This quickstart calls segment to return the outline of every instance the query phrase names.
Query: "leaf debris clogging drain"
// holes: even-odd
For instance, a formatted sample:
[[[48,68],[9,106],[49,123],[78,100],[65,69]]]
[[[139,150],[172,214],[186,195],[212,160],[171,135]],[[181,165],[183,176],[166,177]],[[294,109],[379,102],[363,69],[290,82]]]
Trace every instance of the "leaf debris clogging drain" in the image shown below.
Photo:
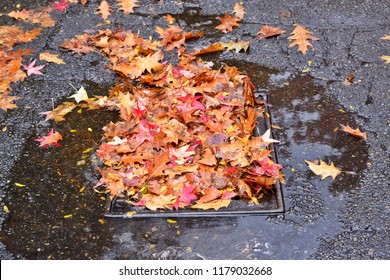
[[[267,215],[280,214],[285,212],[283,195],[281,182],[278,180],[272,190],[265,193],[263,197],[259,200],[260,204],[252,204],[240,199],[233,199],[228,207],[215,210],[211,209],[207,210],[200,210],[188,208],[177,211],[175,210],[166,210],[154,211],[135,206],[127,202],[125,198],[116,197],[112,198],[108,193],[104,216],[107,218],[146,218],[155,217],[164,218],[197,217],[215,217],[247,215]],[[264,118],[260,120],[254,131],[254,135],[257,136],[261,135],[267,130],[271,128],[271,115],[268,107],[264,114]],[[278,164],[277,151],[272,143],[268,146],[272,151],[271,159]]]

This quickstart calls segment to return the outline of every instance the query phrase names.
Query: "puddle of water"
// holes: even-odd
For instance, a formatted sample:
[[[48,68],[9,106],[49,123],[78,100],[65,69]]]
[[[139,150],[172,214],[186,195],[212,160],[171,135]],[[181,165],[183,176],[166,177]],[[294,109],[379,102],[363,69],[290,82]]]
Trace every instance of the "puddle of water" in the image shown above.
[[[1,240],[10,252],[20,258],[35,259],[90,259],[305,259],[314,253],[321,239],[331,237],[342,230],[336,215],[342,210],[349,191],[357,186],[359,177],[347,174],[339,175],[334,181],[329,179],[322,181],[307,168],[304,159],[313,160],[317,158],[332,161],[343,170],[359,172],[366,167],[367,149],[364,142],[334,130],[340,123],[354,125],[353,116],[341,113],[337,104],[325,96],[324,90],[309,77],[292,78],[290,74],[280,72],[252,63],[233,61],[224,61],[248,72],[256,86],[269,95],[269,102],[272,106],[273,122],[282,130],[274,130],[276,138],[280,140],[279,157],[286,176],[285,198],[287,211],[285,215],[265,217],[257,216],[248,216],[225,218],[183,218],[172,224],[161,218],[151,218],[139,220],[101,220],[104,209],[103,195],[94,194],[92,187],[97,179],[92,156],[85,158],[87,164],[78,166],[85,149],[99,146],[101,128],[114,117],[111,112],[95,111],[70,114],[66,123],[55,124],[55,128],[65,136],[61,147],[46,149],[39,148],[34,139],[38,135],[33,135],[27,143],[21,159],[13,168],[14,177],[9,189],[6,202],[11,212],[1,234]],[[87,90],[99,94],[90,83]],[[78,129],[78,134],[67,133],[71,129]],[[14,182],[23,183],[25,187],[14,186]],[[73,214],[72,218],[63,218],[68,214]]]

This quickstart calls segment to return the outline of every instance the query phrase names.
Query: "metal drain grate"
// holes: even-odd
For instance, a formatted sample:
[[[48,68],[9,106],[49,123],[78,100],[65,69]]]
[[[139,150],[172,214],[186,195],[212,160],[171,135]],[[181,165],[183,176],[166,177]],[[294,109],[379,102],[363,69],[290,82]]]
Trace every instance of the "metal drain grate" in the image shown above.
[[[238,200],[233,199],[228,207],[217,210],[179,209],[179,211],[173,210],[169,210],[153,211],[134,206],[128,203],[122,198],[116,197],[112,199],[108,194],[106,207],[104,216],[108,218],[147,218],[152,217],[169,218],[192,217],[214,217],[248,215],[268,215],[284,213],[285,210],[281,183],[277,181],[275,188],[268,192],[259,200],[260,204],[249,204],[245,201],[237,199]],[[264,118],[260,120],[254,132],[254,136],[262,135],[267,129],[271,128],[270,112],[268,106]],[[275,163],[278,163],[277,152],[272,142],[269,146],[272,151],[273,149],[272,158]],[[128,212],[137,212],[132,215],[127,215]],[[267,99],[258,94],[258,98]]]

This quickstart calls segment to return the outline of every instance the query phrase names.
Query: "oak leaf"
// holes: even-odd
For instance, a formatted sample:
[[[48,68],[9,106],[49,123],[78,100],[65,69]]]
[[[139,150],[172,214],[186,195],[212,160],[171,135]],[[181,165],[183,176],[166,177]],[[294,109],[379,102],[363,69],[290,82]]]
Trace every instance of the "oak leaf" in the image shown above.
[[[226,50],[230,51],[234,50],[237,53],[241,51],[242,50],[244,50],[245,53],[249,47],[250,43],[250,41],[240,41],[238,42],[233,42],[225,43],[221,43],[222,47],[228,49]]]
[[[382,55],[380,58],[384,60],[385,60],[386,65],[387,64],[390,63],[390,55]]]
[[[298,50],[302,52],[305,55],[308,49],[308,47],[313,47],[311,43],[307,40],[320,40],[318,37],[312,36],[313,32],[310,31],[301,25],[297,24],[294,24],[295,27],[291,34],[293,35],[287,38],[294,41],[289,44],[289,47],[292,47],[296,45],[298,46]]]
[[[158,209],[163,209],[167,208],[168,209],[172,209],[172,205],[173,203],[177,198],[177,196],[171,195],[159,195],[159,196],[148,194],[144,194],[142,197],[142,201],[144,201],[144,206],[151,210],[155,211]]]
[[[324,161],[320,160],[318,165],[314,162],[311,162],[307,160],[304,161],[308,164],[309,169],[311,169],[316,175],[320,175],[322,176],[321,180],[324,180],[326,177],[331,176],[334,180],[341,172],[342,171],[335,166],[334,165],[332,161],[329,166]]]
[[[233,9],[233,12],[239,20],[242,20],[244,17],[245,11],[243,5],[239,4],[241,3],[236,3]]]
[[[102,17],[105,21],[110,14],[110,7],[109,3],[105,0],[103,0],[100,4],[98,9],[96,10],[95,14],[101,14]]]
[[[26,21],[30,16],[28,12],[24,9],[21,11],[13,11],[9,13],[8,14],[9,17],[12,17],[17,20],[22,20]]]
[[[348,125],[345,126],[345,125],[340,124],[341,128],[341,130],[349,134],[362,139],[366,140],[367,138],[367,134],[362,132],[361,132],[359,128],[354,129],[352,128]]]
[[[17,105],[11,102],[18,99],[18,97],[14,96],[10,96],[6,94],[0,94],[0,109],[7,111],[7,109],[12,109],[17,107]]]
[[[46,117],[45,121],[51,120],[52,119],[56,122],[58,122],[65,121],[65,120],[64,116],[72,111],[76,106],[74,103],[70,102],[64,102],[64,103],[55,108],[54,110],[40,113],[41,114],[46,115]]]
[[[240,19],[230,16],[226,11],[224,17],[217,17],[221,22],[221,24],[215,27],[217,29],[222,31],[223,33],[227,33],[228,31],[232,32],[233,31],[233,27],[235,27],[239,26],[239,23]]]
[[[121,7],[117,10],[123,10],[124,14],[127,14],[134,13],[134,8],[139,7],[138,2],[138,0],[117,0],[118,4],[117,5]]]
[[[211,209],[218,210],[223,207],[227,207],[230,205],[231,201],[231,200],[222,199],[220,200],[215,200],[210,202],[204,203],[199,202],[191,206],[191,208],[196,209],[206,210]]]
[[[41,138],[36,139],[36,141],[40,142],[40,146],[45,148],[48,146],[59,146],[61,145],[57,142],[60,140],[62,140],[62,136],[59,132],[55,132],[52,128],[51,130],[48,134],[48,135]]]
[[[263,38],[268,38],[280,35],[284,33],[285,33],[285,31],[281,29],[273,27],[268,25],[264,25],[261,29],[257,34],[258,35],[259,35]]]
[[[48,62],[52,62],[58,64],[65,64],[65,62],[63,60],[58,57],[58,55],[52,54],[45,52],[44,53],[40,53],[39,58],[40,60],[44,60]]]
[[[386,35],[380,38],[381,39],[386,40],[390,40],[390,34],[388,35]]]
[[[161,176],[165,175],[164,172],[164,171],[168,169],[167,163],[170,161],[169,157],[170,155],[168,151],[163,151],[159,154],[156,153],[154,156],[153,163],[148,169],[148,175],[151,177]]]

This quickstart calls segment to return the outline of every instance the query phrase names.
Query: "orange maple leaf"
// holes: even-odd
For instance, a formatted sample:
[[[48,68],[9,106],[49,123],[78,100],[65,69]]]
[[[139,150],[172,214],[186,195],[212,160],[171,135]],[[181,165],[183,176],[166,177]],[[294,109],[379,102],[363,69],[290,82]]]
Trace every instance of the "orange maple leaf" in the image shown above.
[[[320,40],[320,39],[310,34],[314,33],[308,30],[304,27],[298,24],[294,24],[296,28],[291,32],[292,36],[288,37],[289,40],[293,40],[294,41],[289,44],[289,47],[292,47],[296,45],[298,46],[298,50],[302,52],[305,55],[308,49],[308,47],[313,47],[311,43],[307,40]]]
[[[138,0],[117,0],[118,4],[116,4],[122,8],[117,9],[119,10],[123,10],[124,14],[127,14],[134,13],[134,8],[139,7],[138,2]]]
[[[96,10],[95,14],[101,14],[103,19],[106,20],[109,15],[111,14],[110,11],[110,7],[109,3],[105,0],[103,0],[100,4],[98,9]]]
[[[233,27],[235,27],[239,26],[239,23],[240,19],[235,17],[230,16],[229,14],[225,12],[224,17],[217,17],[221,22],[221,24],[216,27],[215,28],[222,31],[223,33],[227,33],[228,31],[232,32],[233,31]]]
[[[362,139],[366,140],[367,138],[367,134],[362,132],[361,132],[359,128],[354,129],[352,128],[348,125],[347,126],[340,124],[341,128],[341,130],[349,134]]]

